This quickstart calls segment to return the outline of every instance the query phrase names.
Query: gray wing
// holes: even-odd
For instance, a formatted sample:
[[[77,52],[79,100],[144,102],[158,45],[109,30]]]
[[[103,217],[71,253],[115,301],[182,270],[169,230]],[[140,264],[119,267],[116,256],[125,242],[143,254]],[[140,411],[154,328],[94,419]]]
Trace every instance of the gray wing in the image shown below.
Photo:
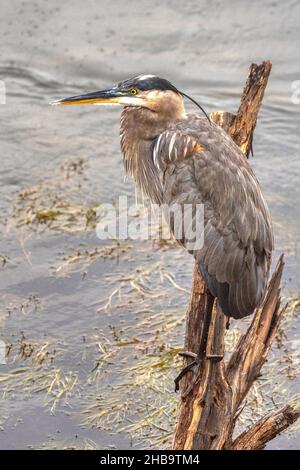
[[[204,245],[193,252],[205,281],[212,294],[218,298],[225,315],[240,318],[251,314],[261,302],[265,292],[269,271],[273,246],[273,239],[270,216],[258,182],[246,158],[228,135],[220,127],[197,116],[191,116],[186,120],[178,123],[159,136],[153,148],[153,159],[160,172],[162,179],[164,204],[204,204]],[[179,240],[186,245],[184,236]]]

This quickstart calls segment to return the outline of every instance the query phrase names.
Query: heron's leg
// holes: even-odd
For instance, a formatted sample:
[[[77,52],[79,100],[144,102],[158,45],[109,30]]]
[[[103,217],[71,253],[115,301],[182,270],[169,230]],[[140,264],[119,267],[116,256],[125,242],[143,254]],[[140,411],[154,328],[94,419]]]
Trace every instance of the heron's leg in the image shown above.
[[[197,380],[199,380],[201,376],[201,369],[203,364],[205,360],[210,360],[215,362],[219,362],[224,358],[223,354],[213,354],[207,351],[207,343],[211,320],[211,311],[206,314],[204,319],[201,337],[197,355],[195,352],[186,351],[178,353],[183,357],[192,359],[192,362],[183,368],[175,380],[175,391],[179,391],[179,385],[180,381],[188,372],[192,373],[191,379],[188,384],[186,390],[183,391],[182,396],[184,398],[191,392]],[[219,306],[217,303],[217,309]]]
[[[203,360],[206,356],[206,349],[209,330],[211,319],[211,310],[204,318],[203,326],[198,353],[198,354],[189,351],[185,351],[178,354],[183,357],[192,358],[193,360],[191,363],[184,367],[174,381],[175,383],[175,392],[179,390],[179,385],[180,381],[188,372],[192,372],[191,380],[185,391],[181,394],[184,399],[190,392],[193,388],[196,381],[200,374],[199,373]]]

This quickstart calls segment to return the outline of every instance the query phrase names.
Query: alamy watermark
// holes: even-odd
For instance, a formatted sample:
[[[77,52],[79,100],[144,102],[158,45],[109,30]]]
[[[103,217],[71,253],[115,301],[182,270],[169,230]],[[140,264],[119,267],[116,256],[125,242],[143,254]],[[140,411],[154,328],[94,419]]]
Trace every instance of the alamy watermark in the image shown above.
[[[291,100],[293,104],[298,105],[300,104],[300,80],[296,80],[292,82],[291,87],[292,94],[291,96]]]
[[[160,205],[156,204],[150,206],[138,205],[129,205],[127,196],[120,196],[115,204],[104,204],[99,207],[97,211],[97,217],[98,221],[96,231],[98,238],[102,240],[110,239],[127,240],[125,239],[138,240],[167,240],[174,238],[182,242],[188,250],[193,251],[201,249],[203,245],[204,229],[204,208],[203,204],[181,204],[175,203],[171,205],[164,204]]]
[[[6,104],[6,86],[4,81],[2,80],[0,80],[0,104]]]
[[[5,365],[6,363],[6,346],[4,341],[2,340],[0,340],[0,365]]]

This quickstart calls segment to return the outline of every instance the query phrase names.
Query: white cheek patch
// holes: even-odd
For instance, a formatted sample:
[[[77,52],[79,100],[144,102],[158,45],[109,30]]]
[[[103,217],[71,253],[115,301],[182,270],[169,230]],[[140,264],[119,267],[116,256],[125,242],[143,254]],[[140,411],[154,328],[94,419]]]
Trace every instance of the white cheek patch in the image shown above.
[[[144,104],[144,100],[141,98],[132,96],[127,97],[125,96],[119,98],[119,102],[121,105],[136,106],[141,106]]]
[[[144,102],[142,98],[134,97],[127,97],[123,96],[125,97],[120,97],[117,102],[97,102],[93,103],[94,105],[101,106],[118,106],[122,105],[129,106],[141,106],[145,103]]]
[[[148,100],[154,100],[152,101],[157,102],[162,94],[163,93],[157,90],[149,90],[151,91],[146,91],[145,94]]]

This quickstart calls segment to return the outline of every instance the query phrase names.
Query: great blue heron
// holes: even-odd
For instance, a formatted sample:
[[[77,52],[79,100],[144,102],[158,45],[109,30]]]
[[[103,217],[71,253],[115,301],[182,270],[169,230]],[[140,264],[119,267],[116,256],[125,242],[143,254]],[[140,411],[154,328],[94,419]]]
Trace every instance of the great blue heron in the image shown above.
[[[116,104],[124,106],[121,117],[120,133],[123,158],[126,173],[132,177],[139,188],[155,203],[173,205],[204,204],[204,245],[198,250],[193,251],[200,271],[211,294],[218,299],[224,314],[229,317],[240,318],[250,315],[261,302],[265,292],[270,267],[273,239],[270,216],[258,182],[248,161],[238,147],[224,130],[202,115],[186,114],[183,97],[191,98],[179,90],[168,81],[153,75],[140,75],[122,82],[110,89],[85,94],[56,101],[55,105],[102,104]],[[185,233],[181,242],[185,244]]]

